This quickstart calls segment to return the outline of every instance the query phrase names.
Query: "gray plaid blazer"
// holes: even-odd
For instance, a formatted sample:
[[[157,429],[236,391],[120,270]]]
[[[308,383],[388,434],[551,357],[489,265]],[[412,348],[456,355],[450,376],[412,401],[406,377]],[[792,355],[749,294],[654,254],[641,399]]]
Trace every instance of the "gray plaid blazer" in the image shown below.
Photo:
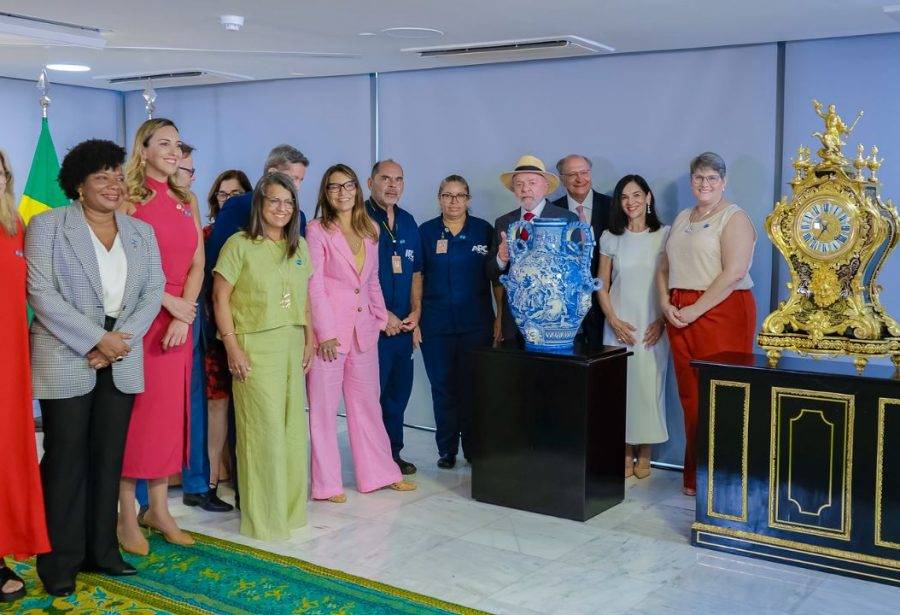
[[[27,228],[25,242],[28,298],[35,315],[30,331],[33,392],[37,399],[62,399],[84,395],[94,389],[97,375],[85,355],[95,347],[105,333],[101,278],[89,229],[80,203],[74,202],[68,206],[49,210],[32,218]],[[114,383],[121,392],[130,394],[142,392],[144,388],[142,338],[160,310],[164,286],[159,249],[152,227],[125,214],[116,213],[116,223],[127,260],[127,274],[122,309],[114,329],[134,334],[128,342],[133,349],[125,359],[112,365]]]

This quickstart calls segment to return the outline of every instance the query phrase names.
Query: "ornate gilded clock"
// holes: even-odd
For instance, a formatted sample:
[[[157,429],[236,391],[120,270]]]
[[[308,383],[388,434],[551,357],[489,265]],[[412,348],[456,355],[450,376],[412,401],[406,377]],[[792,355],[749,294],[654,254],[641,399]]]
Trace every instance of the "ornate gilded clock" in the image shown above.
[[[801,146],[793,163],[796,173],[791,182],[793,198],[783,198],[766,218],[766,232],[787,262],[792,280],[787,284],[790,295],[764,321],[757,340],[774,366],[784,349],[814,355],[853,355],[858,369],[863,370],[870,356],[889,355],[896,366],[900,367],[900,326],[886,311],[879,299],[881,289],[876,276],[897,242],[900,219],[892,203],[881,201],[877,175],[882,163],[874,146],[870,156],[864,158],[862,145],[857,145],[857,156],[852,162],[844,157],[842,138],[851,133],[862,112],[850,127],[845,124],[831,104],[825,112],[818,101],[812,101],[816,112],[826,125],[824,131],[812,133],[822,142],[818,152],[819,162],[812,162],[809,148]]]

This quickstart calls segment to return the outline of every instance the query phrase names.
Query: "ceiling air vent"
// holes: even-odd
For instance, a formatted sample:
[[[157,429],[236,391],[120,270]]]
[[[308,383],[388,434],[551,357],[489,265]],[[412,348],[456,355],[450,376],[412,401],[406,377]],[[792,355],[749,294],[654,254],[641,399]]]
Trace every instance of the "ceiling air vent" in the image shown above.
[[[600,53],[609,53],[615,51],[613,47],[577,36],[567,35],[535,39],[508,40],[426,47],[408,48],[401,51],[415,53],[424,58],[456,58],[468,60],[503,61],[594,55]]]
[[[0,12],[0,33],[19,37],[28,41],[37,41],[43,44],[52,45],[62,45],[100,49],[106,47],[106,41],[102,36],[99,28],[77,24],[51,20],[4,12]]]
[[[110,84],[119,84],[145,81],[149,79],[158,81],[168,79],[182,79],[198,77],[204,74],[202,71],[196,70],[194,71],[168,72],[129,76],[113,77],[107,79]]]
[[[251,80],[249,76],[206,69],[197,68],[195,69],[159,70],[148,73],[134,73],[111,75],[98,75],[93,78],[98,81],[102,81],[121,90],[130,90],[143,88],[147,80],[151,80],[155,88],[164,87],[194,85],[209,85]]]

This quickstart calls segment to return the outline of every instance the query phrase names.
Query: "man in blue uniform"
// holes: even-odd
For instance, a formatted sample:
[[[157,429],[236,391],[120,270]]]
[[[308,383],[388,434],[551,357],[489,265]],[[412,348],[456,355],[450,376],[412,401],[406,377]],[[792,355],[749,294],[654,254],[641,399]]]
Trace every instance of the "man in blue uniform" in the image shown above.
[[[385,427],[391,442],[393,458],[404,475],[416,473],[416,466],[399,457],[403,446],[403,417],[412,391],[413,373],[412,355],[414,346],[413,334],[421,316],[422,264],[419,231],[414,217],[397,205],[405,187],[402,168],[394,160],[383,160],[374,164],[368,183],[370,197],[366,202],[366,210],[379,228],[379,279],[388,312],[388,324],[380,337],[378,346],[381,393],[380,399]]]
[[[206,283],[211,284],[211,276],[222,248],[227,240],[234,234],[246,228],[249,223],[253,191],[229,198],[223,205],[213,225],[213,229],[205,245],[205,259]],[[263,175],[275,172],[281,172],[291,177],[299,196],[299,192],[309,164],[308,158],[296,148],[285,143],[275,147],[270,151],[263,167]],[[235,495],[236,502],[239,502],[237,474],[238,470],[235,449],[236,429],[233,400],[233,396],[229,402],[229,420],[228,433],[232,473],[231,480]],[[306,223],[306,215],[300,209],[300,234],[305,237]],[[186,499],[184,503],[191,506],[203,503],[193,503]],[[215,328],[215,324],[211,319],[211,326]]]

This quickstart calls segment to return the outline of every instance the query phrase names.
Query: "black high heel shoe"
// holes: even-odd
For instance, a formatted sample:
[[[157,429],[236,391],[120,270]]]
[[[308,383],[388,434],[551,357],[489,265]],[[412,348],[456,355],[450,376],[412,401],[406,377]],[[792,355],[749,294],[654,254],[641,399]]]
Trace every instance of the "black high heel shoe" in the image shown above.
[[[4,566],[0,568],[0,588],[10,581],[14,581],[22,583],[22,587],[11,592],[4,592],[0,591],[0,602],[4,603],[8,603],[16,601],[24,597],[27,592],[25,585],[24,580],[13,572],[9,567]]]

